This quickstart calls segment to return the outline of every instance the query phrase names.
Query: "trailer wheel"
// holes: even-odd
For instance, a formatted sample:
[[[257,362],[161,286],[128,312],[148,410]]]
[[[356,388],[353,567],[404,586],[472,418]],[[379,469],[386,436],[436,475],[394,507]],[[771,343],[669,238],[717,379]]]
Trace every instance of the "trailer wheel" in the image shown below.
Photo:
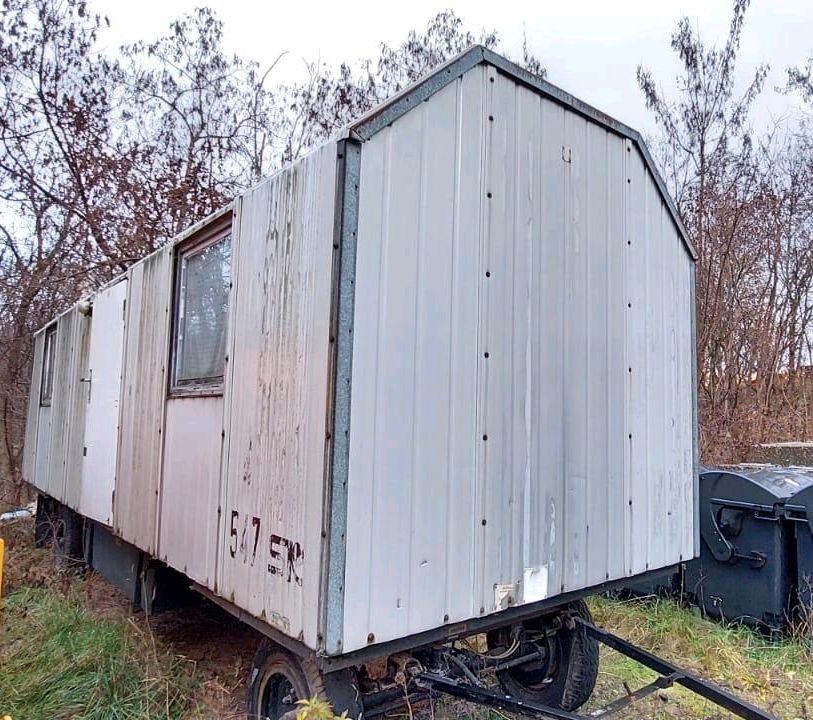
[[[58,505],[53,532],[53,549],[56,565],[61,568],[69,568],[81,565],[84,561],[83,523],[82,518],[69,508],[63,505]]]
[[[38,494],[35,516],[35,520],[34,539],[35,547],[41,548],[46,546],[53,541],[55,525],[58,521],[57,512],[54,501],[49,497],[42,494]]]
[[[508,669],[497,673],[497,677],[505,692],[521,699],[569,711],[575,710],[586,702],[594,689],[598,673],[599,651],[597,640],[589,637],[581,625],[577,624],[571,629],[563,627],[552,636],[547,637],[544,646],[532,643],[523,648],[523,653],[541,649],[545,651],[543,660]],[[576,601],[566,606],[570,613],[592,623],[592,617],[584,601]],[[525,623],[525,629],[532,632],[546,627],[544,621],[535,620]],[[495,642],[497,635],[489,633],[489,646]]]
[[[350,670],[344,670],[326,675],[319,670],[313,657],[299,658],[272,641],[264,639],[255,655],[249,676],[248,699],[247,703],[248,717],[269,720],[293,719],[298,708],[297,701],[316,697],[330,701],[336,716],[346,710],[349,718],[359,718],[362,710],[354,676]]]

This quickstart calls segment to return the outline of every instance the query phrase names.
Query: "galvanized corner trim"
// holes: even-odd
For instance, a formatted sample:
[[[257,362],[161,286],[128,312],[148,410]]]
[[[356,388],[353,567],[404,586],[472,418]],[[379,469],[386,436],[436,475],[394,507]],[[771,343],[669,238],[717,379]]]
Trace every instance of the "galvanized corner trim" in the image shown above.
[[[696,524],[694,528],[694,557],[698,557],[700,552],[700,528],[697,520],[700,516],[699,459],[699,429],[697,339],[696,304],[696,265],[692,265],[690,277],[691,313],[691,344],[692,348],[691,369],[692,381],[691,386],[692,390],[693,456],[692,460],[693,476],[693,514]]]
[[[328,474],[328,488],[329,498],[326,581],[324,585],[325,627],[325,651],[329,656],[342,653],[347,515],[347,493],[349,454],[354,307],[361,145],[355,141],[347,140],[339,143],[339,159],[336,215],[338,224],[334,242],[338,253],[338,286],[334,301],[336,305],[335,340],[335,366],[332,429],[332,456],[329,461]]]
[[[465,73],[483,62],[484,50],[483,46],[473,46],[404,90],[352,124],[349,131],[363,141],[366,141],[410,110],[429,98]]]

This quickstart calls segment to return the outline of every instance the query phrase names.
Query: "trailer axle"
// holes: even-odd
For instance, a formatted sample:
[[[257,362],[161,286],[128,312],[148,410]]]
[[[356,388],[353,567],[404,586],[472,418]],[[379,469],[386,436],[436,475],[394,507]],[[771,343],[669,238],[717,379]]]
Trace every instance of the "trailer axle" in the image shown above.
[[[653,693],[676,685],[680,685],[745,720],[776,720],[772,715],[722,689],[717,685],[656,656],[629,642],[580,618],[574,618],[591,637],[608,647],[653,670],[660,675],[654,681],[611,702],[604,706],[585,715],[528,701],[500,691],[485,687],[479,680],[473,683],[470,671],[459,676],[445,674],[435,671],[421,671],[414,676],[414,684],[419,690],[429,693],[441,693],[489,707],[546,720],[585,720],[608,717],[637,701]],[[459,659],[449,656],[455,666],[459,665]],[[529,661],[527,656],[519,659],[525,662]]]

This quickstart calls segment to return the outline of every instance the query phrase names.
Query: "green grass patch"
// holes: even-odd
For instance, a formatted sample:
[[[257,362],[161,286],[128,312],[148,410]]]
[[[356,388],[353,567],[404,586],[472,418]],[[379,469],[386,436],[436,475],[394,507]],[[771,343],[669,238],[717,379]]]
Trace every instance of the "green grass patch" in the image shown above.
[[[123,620],[99,619],[84,608],[82,599],[75,590],[64,594],[45,588],[25,588],[11,592],[0,615],[0,718],[6,713],[16,720],[51,720],[65,718],[76,720],[121,720],[133,718],[182,718],[192,684],[186,663],[156,648],[151,636]]]
[[[651,599],[620,601],[596,596],[589,603],[597,624],[703,677],[714,681],[732,692],[774,712],[779,718],[808,718],[813,704],[813,657],[808,643],[798,639],[772,638],[740,625],[726,625],[704,619],[696,612],[668,600]],[[654,678],[654,674],[615,652],[602,649],[598,694],[601,700],[623,693],[623,683],[634,689]],[[717,709],[701,698],[679,687],[668,691],[663,698],[648,701],[650,712],[646,717],[717,717]]]

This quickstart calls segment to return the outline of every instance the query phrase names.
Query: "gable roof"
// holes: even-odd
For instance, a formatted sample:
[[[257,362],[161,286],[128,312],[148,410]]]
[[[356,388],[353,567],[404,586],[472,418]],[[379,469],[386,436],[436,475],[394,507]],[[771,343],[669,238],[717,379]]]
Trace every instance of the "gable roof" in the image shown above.
[[[649,172],[655,181],[660,194],[669,211],[679,235],[692,258],[697,259],[696,251],[681,220],[676,207],[640,133],[543,79],[529,72],[502,56],[480,45],[476,45],[450,60],[416,82],[355,120],[346,130],[348,135],[362,142],[366,141],[413,108],[480,64],[488,64],[513,80],[618,135],[629,139],[638,149]]]

